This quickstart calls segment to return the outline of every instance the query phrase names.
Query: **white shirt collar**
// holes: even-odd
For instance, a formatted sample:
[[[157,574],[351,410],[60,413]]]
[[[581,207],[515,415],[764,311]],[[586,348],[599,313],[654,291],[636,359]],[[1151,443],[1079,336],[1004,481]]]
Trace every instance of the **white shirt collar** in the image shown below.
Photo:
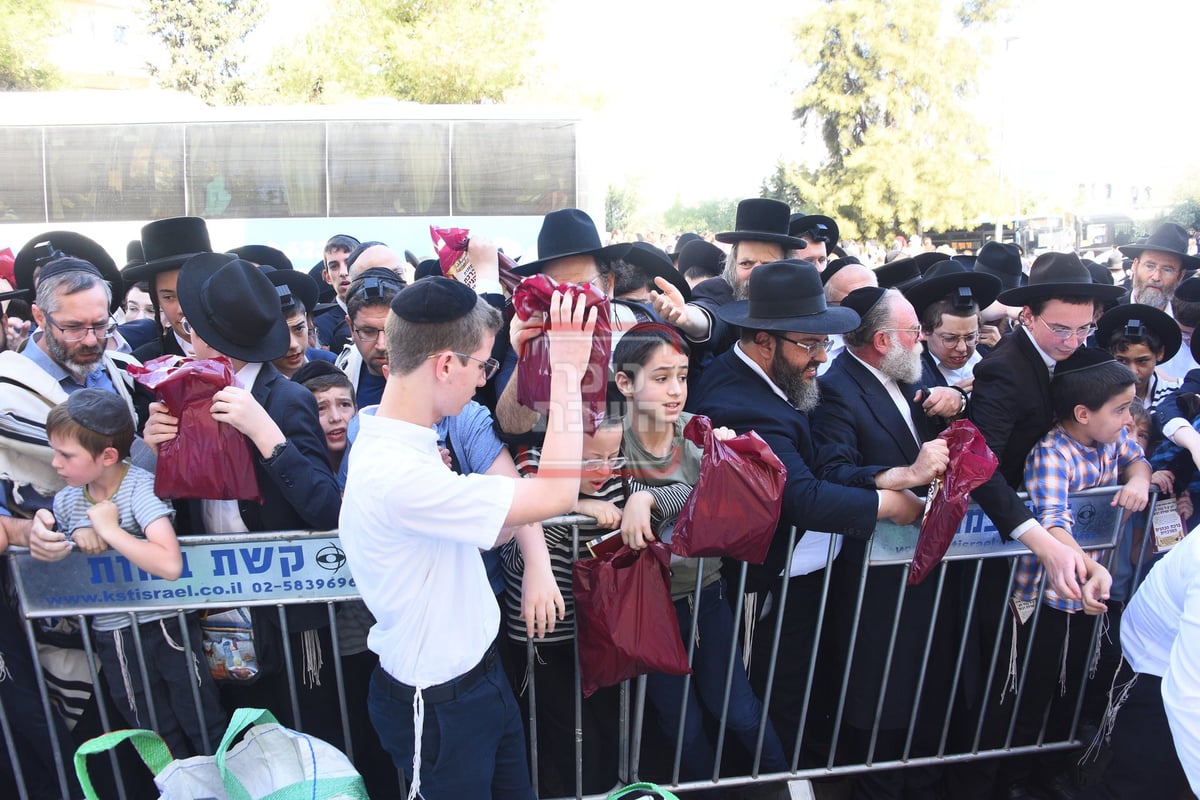
[[[1021,329],[1028,338],[1043,361],[1044,364],[1049,371],[1053,372],[1057,362],[1042,350],[1026,326],[1021,326]]]
[[[263,364],[258,362],[248,362],[234,374],[241,387],[247,390],[251,390],[261,371]]]
[[[764,380],[774,393],[790,405],[792,405],[791,401],[786,395],[774,382],[757,363],[746,354],[741,347],[741,341],[734,345],[733,350],[737,357],[743,361],[747,366]]]

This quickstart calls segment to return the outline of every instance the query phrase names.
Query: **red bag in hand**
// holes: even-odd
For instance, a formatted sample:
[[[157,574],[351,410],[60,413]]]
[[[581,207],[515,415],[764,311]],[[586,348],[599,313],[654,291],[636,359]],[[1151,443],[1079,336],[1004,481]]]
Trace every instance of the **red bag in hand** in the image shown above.
[[[157,399],[166,405],[170,414],[179,419],[177,436],[159,447],[155,479],[155,494],[166,499],[261,500],[250,443],[247,438],[229,424],[216,422],[210,412],[213,394],[226,387],[237,385],[231,363],[225,358],[195,360],[166,355],[149,361],[142,368],[131,364],[128,370],[139,383],[155,393]]]
[[[476,289],[476,272],[467,255],[469,240],[469,230],[460,228],[440,228],[430,225],[430,233],[439,261],[444,276],[457,280],[467,285],[472,289]],[[504,289],[510,296],[522,278],[514,273],[515,262],[503,253],[499,253],[499,278]]]
[[[544,274],[537,274],[524,279],[513,293],[513,304],[516,315],[522,320],[528,320],[534,313],[549,312],[551,297],[556,290],[564,291],[572,307],[581,298],[589,309],[595,309],[595,327],[587,369],[582,379],[583,418],[586,433],[593,433],[604,416],[611,346],[610,304],[607,298],[592,284],[560,284]],[[541,413],[547,413],[550,399],[550,361],[549,344],[546,336],[537,336],[527,342],[519,355],[517,372],[519,404]]]
[[[686,425],[683,436],[703,449],[699,479],[676,520],[670,543],[672,553],[688,557],[727,557],[755,564],[763,563],[778,525],[786,476],[786,468],[762,438],[752,431],[724,441],[717,440],[712,434],[713,426],[707,417],[696,415]]]
[[[941,562],[965,515],[970,498],[969,493],[989,479],[998,467],[998,459],[987,445],[983,435],[970,420],[954,420],[938,437],[947,441],[949,453],[948,467],[942,478],[931,486],[907,580],[908,585],[917,585]]]
[[[683,675],[691,673],[669,587],[669,554],[664,543],[654,542],[640,552],[624,546],[604,556],[576,561],[571,568],[576,613],[580,671],[583,696],[588,698],[598,689],[650,672]]]

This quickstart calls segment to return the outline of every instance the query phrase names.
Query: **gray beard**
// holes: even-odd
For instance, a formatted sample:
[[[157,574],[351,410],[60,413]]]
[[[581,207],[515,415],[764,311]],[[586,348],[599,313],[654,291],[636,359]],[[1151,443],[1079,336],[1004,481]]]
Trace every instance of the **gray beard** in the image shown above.
[[[920,382],[922,374],[922,367],[920,353],[905,349],[898,342],[894,342],[881,360],[879,368],[881,372],[899,383],[915,384]]]
[[[55,361],[72,375],[78,383],[84,384],[88,375],[95,371],[99,364],[99,360],[88,363],[79,362],[69,358],[67,346],[60,342],[46,330],[44,335],[48,351],[54,361]]]
[[[1134,302],[1150,306],[1160,310],[1165,310],[1170,300],[1170,296],[1161,288],[1150,286],[1145,286],[1136,290],[1137,299]]]

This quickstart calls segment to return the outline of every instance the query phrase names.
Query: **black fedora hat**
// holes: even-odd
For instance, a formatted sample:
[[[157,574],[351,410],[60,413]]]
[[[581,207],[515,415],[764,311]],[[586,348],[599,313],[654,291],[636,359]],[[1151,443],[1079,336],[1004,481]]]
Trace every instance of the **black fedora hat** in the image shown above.
[[[854,265],[858,265],[862,266],[860,259],[854,256],[847,256],[829,261],[824,271],[819,274],[823,285],[828,284],[829,280],[838,272],[846,266]]]
[[[336,297],[336,293],[334,289],[324,278],[325,266],[323,261],[319,261],[313,267],[309,269],[307,274],[312,278],[319,288],[319,303],[333,303]]]
[[[951,257],[951,258],[969,270],[974,270],[976,263],[976,256],[968,254],[957,254]]]
[[[672,260],[676,260],[680,257],[685,246],[694,241],[702,241],[702,238],[696,232],[686,232],[679,236],[675,243],[675,251],[668,254]]]
[[[177,289],[182,310],[196,334],[205,342],[224,355],[247,362],[267,362],[284,355],[290,345],[289,331],[281,313],[278,294],[268,277],[255,265],[225,253],[207,253],[194,256],[183,264],[179,274]]]
[[[622,259],[628,263],[645,272],[651,279],[661,277],[678,289],[685,300],[689,300],[691,296],[690,287],[682,274],[676,269],[669,256],[654,246],[644,242],[637,242],[632,244],[630,249]]]
[[[110,314],[114,312],[123,303],[125,282],[112,257],[95,241],[81,234],[70,231],[49,231],[31,239],[20,249],[14,260],[14,277],[18,289],[36,290],[35,279],[38,257],[37,248],[39,244],[46,243],[64,255],[75,257],[93,265],[111,288]]]
[[[917,260],[913,257],[903,257],[894,260],[879,267],[875,271],[879,286],[886,288],[896,288],[903,291],[919,282],[922,277]]]
[[[315,281],[307,274],[291,269],[278,269],[268,265],[259,264],[259,268],[268,278],[277,291],[281,305],[293,305],[293,301],[286,300],[289,296],[302,303],[307,311],[311,312],[318,304],[320,291]]]
[[[920,253],[914,256],[918,269],[923,276],[928,272],[933,265],[952,258],[949,254],[934,251]]]
[[[789,218],[788,235],[799,238],[803,238],[809,241],[823,241],[830,247],[837,245],[840,239],[840,232],[838,226],[834,220],[827,216],[816,214],[811,215],[793,214]]]
[[[276,248],[265,245],[251,244],[232,249],[227,251],[242,259],[261,266],[270,266],[277,270],[293,270],[294,268],[291,261],[286,254]]]
[[[200,253],[211,253],[212,249],[205,221],[198,217],[173,217],[150,222],[141,229],[141,241],[145,263],[130,267],[125,278],[131,282],[144,281],[159,273],[177,269],[193,256]]]
[[[796,259],[788,259],[757,266],[750,275],[747,300],[730,302],[716,309],[715,313],[721,320],[738,327],[762,330],[820,334],[844,333],[855,329],[860,323],[859,315],[849,308],[828,307],[818,271],[811,263]]]
[[[1200,258],[1188,254],[1189,235],[1186,229],[1175,223],[1168,222],[1162,224],[1153,234],[1137,244],[1122,246],[1118,248],[1121,253],[1131,258],[1138,258],[1146,251],[1153,251],[1169,253],[1180,256],[1183,270],[1195,270],[1200,268]]]
[[[21,289],[20,289],[10,291],[0,292],[0,301],[4,301],[13,299],[32,300],[33,298],[31,290]]]
[[[1128,304],[1118,306],[1106,312],[1097,323],[1096,341],[1102,347],[1107,349],[1114,334],[1122,333],[1132,338],[1144,337],[1146,329],[1154,333],[1162,344],[1164,351],[1163,357],[1158,359],[1159,364],[1172,358],[1179,350],[1182,344],[1182,333],[1177,322],[1163,311],[1144,304]]]
[[[993,275],[1001,281],[1003,290],[1016,289],[1025,282],[1020,250],[1016,245],[993,241],[989,241],[983,245],[976,255],[973,269],[976,272]]]
[[[601,243],[598,231],[593,221],[587,213],[577,208],[568,208],[551,212],[546,215],[538,235],[537,246],[537,260],[521,264],[512,270],[516,275],[529,276],[542,272],[549,261],[579,255],[591,255],[597,258],[612,259],[624,257],[631,245],[626,243],[605,246]]]
[[[902,292],[919,314],[931,304],[953,294],[956,305],[960,302],[969,306],[972,302],[981,310],[991,305],[1001,292],[1001,281],[994,276],[970,271],[954,259],[947,258],[930,267],[921,281]]]
[[[1085,297],[1103,301],[1115,299],[1125,294],[1125,288],[1094,283],[1090,273],[1075,253],[1046,252],[1039,256],[1033,263],[1027,284],[1001,293],[998,299],[1002,304],[1012,306],[1024,306],[1035,300],[1059,297]]]
[[[790,210],[786,203],[768,198],[750,198],[740,201],[737,207],[735,221],[735,230],[716,234],[716,240],[725,243],[734,243],[745,240],[770,242],[782,245],[788,249],[804,249],[806,242],[788,234]]]
[[[699,267],[719,275],[723,271],[726,257],[725,251],[708,241],[698,238],[696,240],[689,242],[680,249],[677,270],[682,274],[692,267]]]
[[[140,239],[135,239],[128,242],[126,246],[126,263],[122,269],[123,273],[132,267],[138,266],[145,263],[145,258]]]

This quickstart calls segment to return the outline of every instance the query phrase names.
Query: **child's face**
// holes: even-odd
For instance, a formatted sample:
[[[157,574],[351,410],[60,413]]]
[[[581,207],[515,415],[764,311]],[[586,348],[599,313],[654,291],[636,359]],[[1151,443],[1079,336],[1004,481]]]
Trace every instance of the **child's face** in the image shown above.
[[[1134,396],[1134,386],[1129,386],[1109,399],[1100,409],[1089,413],[1084,427],[1089,438],[1099,444],[1115,443],[1126,426],[1132,424],[1130,409]]]
[[[1157,364],[1158,359],[1156,354],[1144,343],[1138,344],[1127,344],[1122,352],[1113,352],[1114,358],[1120,363],[1128,367],[1135,373],[1136,385],[1140,388],[1145,387]]]
[[[1139,444],[1142,448],[1144,454],[1149,455],[1150,431],[1150,424],[1148,420],[1142,419],[1131,418],[1130,423],[1126,425],[1126,430]]]
[[[52,466],[68,485],[75,487],[83,486],[96,480],[101,476],[105,468],[103,453],[99,456],[94,456],[85,449],[73,438],[56,434],[49,437],[49,442],[54,452]]]
[[[347,444],[347,425],[357,411],[348,388],[334,386],[314,393],[318,408],[320,423],[325,437],[327,448],[331,453],[345,451]]]
[[[636,380],[631,381],[626,373],[619,373],[617,383],[630,402],[630,411],[652,424],[672,425],[682,411],[687,398],[688,357],[664,343],[651,353],[637,375]]]
[[[581,471],[580,494],[597,494],[612,476],[615,470],[613,460],[619,456],[622,439],[622,427],[618,425],[611,425],[599,428],[594,434],[583,436],[582,460],[585,465]],[[586,465],[590,461],[601,462],[599,466],[589,469]]]

